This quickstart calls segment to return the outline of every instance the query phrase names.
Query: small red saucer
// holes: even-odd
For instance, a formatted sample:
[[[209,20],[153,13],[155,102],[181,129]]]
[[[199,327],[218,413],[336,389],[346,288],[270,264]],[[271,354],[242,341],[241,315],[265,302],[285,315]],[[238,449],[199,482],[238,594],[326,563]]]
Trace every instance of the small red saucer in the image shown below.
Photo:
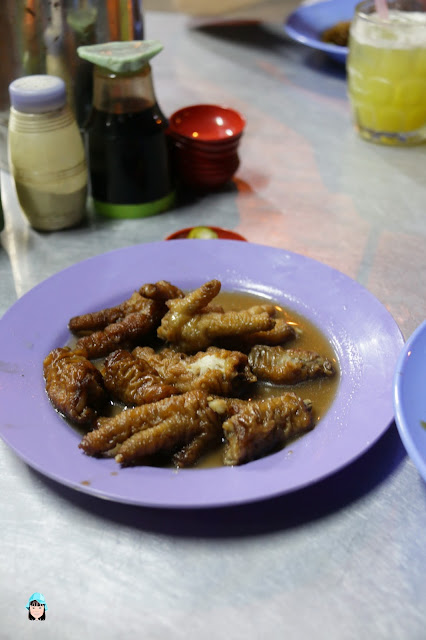
[[[219,239],[237,240],[242,241],[247,241],[245,238],[236,232],[218,227],[215,226],[203,225],[208,227],[217,233]],[[195,227],[189,227],[177,231],[167,236],[164,240],[186,239],[190,231]]]
[[[197,104],[185,107],[173,113],[169,119],[169,128],[171,132],[190,140],[207,141],[211,144],[221,144],[241,135],[245,127],[246,122],[244,117],[237,111],[231,108],[221,106],[212,104]]]

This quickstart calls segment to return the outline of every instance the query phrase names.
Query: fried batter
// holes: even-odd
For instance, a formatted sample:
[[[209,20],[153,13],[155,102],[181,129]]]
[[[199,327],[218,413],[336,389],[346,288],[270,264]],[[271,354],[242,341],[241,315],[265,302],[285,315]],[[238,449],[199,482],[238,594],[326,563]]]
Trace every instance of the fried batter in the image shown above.
[[[280,396],[254,401],[233,400],[226,403],[225,414],[230,415],[222,425],[226,441],[223,460],[225,465],[238,465],[258,458],[270,452],[274,449],[283,446],[291,439],[308,431],[314,427],[310,407],[293,393],[289,392]],[[223,406],[217,404],[214,400],[209,403],[211,408],[219,409],[220,414],[223,414]]]
[[[200,389],[218,395],[237,395],[247,383],[255,382],[256,378],[252,373],[249,366],[247,356],[237,351],[230,351],[210,346],[205,352],[200,352],[193,356],[187,355],[167,348],[157,353],[151,347],[136,347],[132,353],[137,359],[151,367],[155,370],[166,384],[172,385],[181,392],[186,392],[192,389]]]
[[[248,310],[223,312],[225,313],[211,312],[203,313],[202,309],[218,294],[221,286],[219,281],[212,280],[191,292],[182,299],[168,301],[169,311],[165,314],[157,331],[158,337],[177,346],[185,352],[193,352],[205,349],[209,346],[218,338],[247,335],[257,331],[267,331],[275,327],[275,320],[271,317],[274,309],[272,305],[261,305]]]
[[[106,404],[108,397],[103,385],[102,377],[99,371],[87,358],[87,352],[78,349],[72,350],[67,347],[52,350],[44,360],[43,367],[47,394],[54,407],[62,414],[75,423],[81,425],[90,425],[96,417],[98,411]]]
[[[120,348],[133,348],[143,336],[145,336],[157,326],[158,318],[155,308],[156,302],[149,301],[150,305],[155,307],[152,312],[146,313],[140,312],[132,313],[126,316],[120,321],[109,325],[102,330],[94,332],[90,335],[79,338],[76,344],[77,348],[86,350],[90,359],[100,358]]]
[[[172,396],[151,404],[147,404],[124,411],[112,418],[100,418],[97,422],[97,428],[85,435],[79,446],[89,455],[96,455],[107,452],[121,444],[115,457],[117,462],[127,464],[143,457],[163,451],[172,453],[189,446],[195,439],[198,454],[221,439],[221,417],[209,407],[208,401],[211,397],[198,389],[179,396]],[[185,451],[176,460],[183,464],[185,458]],[[193,456],[188,455],[188,459],[194,462]]]
[[[159,303],[164,303],[169,299],[183,297],[183,292],[178,288],[166,281],[160,281],[154,284],[145,284],[127,300],[116,306],[91,313],[73,317],[69,322],[69,328],[73,333],[78,334],[84,332],[101,330],[107,326],[120,320],[131,313],[139,312],[148,313],[152,312],[153,306],[148,300],[153,300]],[[168,310],[165,305],[160,309],[160,305],[156,305],[157,312],[162,315]]]
[[[105,359],[102,371],[105,387],[112,397],[128,405],[139,405],[154,402],[178,393],[177,388],[164,382],[155,370],[145,361],[139,360],[126,350],[116,350]]]
[[[280,346],[271,346],[257,345],[252,348],[248,357],[251,368],[258,379],[279,384],[294,384],[306,380],[324,376],[332,376],[335,372],[333,365],[329,360],[312,351],[308,351],[299,349],[286,349]]]

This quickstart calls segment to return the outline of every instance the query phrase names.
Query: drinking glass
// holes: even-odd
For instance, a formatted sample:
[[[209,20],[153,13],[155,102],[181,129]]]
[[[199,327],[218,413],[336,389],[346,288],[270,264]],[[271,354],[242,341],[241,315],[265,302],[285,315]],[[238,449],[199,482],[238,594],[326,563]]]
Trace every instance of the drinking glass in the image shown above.
[[[426,18],[425,3],[411,0],[388,0],[385,18],[377,13],[374,0],[366,0],[356,6],[355,13],[350,29],[349,52],[347,66],[349,96],[356,126],[360,134],[363,138],[376,143],[398,145],[402,146],[423,143],[426,139]]]

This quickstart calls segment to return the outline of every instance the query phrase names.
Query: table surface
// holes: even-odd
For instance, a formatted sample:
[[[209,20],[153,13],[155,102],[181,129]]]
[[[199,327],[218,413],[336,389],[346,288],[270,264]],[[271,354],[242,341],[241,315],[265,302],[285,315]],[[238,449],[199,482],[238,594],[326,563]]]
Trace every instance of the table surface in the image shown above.
[[[127,506],[100,500],[58,485],[31,469],[0,441],[1,515],[0,565],[3,594],[0,604],[0,638],[26,638],[30,632],[24,607],[31,592],[42,591],[50,608],[42,631],[31,628],[32,636],[64,639],[80,637],[118,638],[135,633],[151,640],[163,638],[286,638],[296,639],[425,638],[426,554],[423,535],[426,528],[426,493],[424,483],[403,447],[394,423],[363,457],[327,480],[293,494],[251,505],[209,510],[166,510]],[[174,211],[139,221],[89,219],[80,229],[44,234],[31,230],[19,209],[9,174],[1,173],[6,226],[0,237],[0,313],[4,313],[20,296],[51,275],[85,258],[126,246],[160,240],[177,229],[195,224],[213,224],[237,230],[251,241],[300,253],[328,264],[361,283],[385,305],[407,338],[426,317],[425,202],[425,147],[402,149],[374,146],[359,139],[351,123],[344,69],[317,52],[288,41],[280,24],[232,22],[198,25],[182,14],[146,12],[146,37],[165,41],[165,50],[153,62],[156,94],[165,114],[187,104],[206,102],[230,104],[247,116],[247,128],[241,144],[241,164],[232,184],[218,192],[190,198]]]

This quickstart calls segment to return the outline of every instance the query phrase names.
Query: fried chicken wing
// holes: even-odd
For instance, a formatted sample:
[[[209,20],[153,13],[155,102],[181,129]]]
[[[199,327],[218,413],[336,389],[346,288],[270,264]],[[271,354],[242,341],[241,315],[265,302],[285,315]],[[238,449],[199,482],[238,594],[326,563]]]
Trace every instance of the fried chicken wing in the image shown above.
[[[77,348],[86,350],[90,359],[102,357],[120,348],[133,348],[143,336],[145,336],[156,327],[158,319],[155,308],[152,313],[136,312],[125,316],[121,321],[110,324],[104,329],[83,337],[79,338],[76,344]],[[150,301],[151,306],[156,302]]]
[[[87,352],[78,349],[72,350],[67,347],[55,349],[48,354],[44,361],[43,366],[47,394],[54,407],[62,414],[75,423],[81,425],[89,425],[95,420],[97,413],[108,401],[108,397],[104,387],[102,377],[99,371],[87,358]]]
[[[102,370],[102,374],[107,391],[116,399],[127,405],[139,405],[154,402],[178,393],[177,388],[164,382],[155,370],[145,361],[139,360],[126,350],[116,350],[106,358]]]
[[[221,345],[229,349],[236,349],[240,351],[247,352],[255,345],[268,345],[272,346],[281,345],[295,339],[299,334],[301,330],[296,330],[293,326],[289,324],[282,317],[274,318],[275,322],[275,326],[271,329],[267,331],[260,331],[234,338],[226,338],[221,341]]]
[[[127,464],[136,460],[162,451],[173,453],[186,447],[194,440],[198,455],[214,442],[221,441],[221,417],[209,407],[208,400],[212,397],[198,389],[179,396],[172,396],[151,404],[147,404],[124,411],[112,418],[100,418],[97,422],[97,428],[84,436],[79,446],[89,455],[97,455],[113,449],[117,452],[115,458],[118,463]],[[177,457],[177,462],[186,460],[184,451],[181,458]],[[188,460],[194,461],[194,457],[188,454]]]
[[[220,443],[222,435],[221,422],[220,416],[209,407],[207,394],[199,391],[193,391],[178,397],[184,400],[173,414],[168,417],[160,424],[138,432],[126,440],[121,446],[115,458],[118,463],[126,465],[144,457],[159,453],[167,453],[177,451],[173,457],[174,466],[180,467],[193,465],[203,453]]]
[[[145,284],[128,299],[118,305],[91,313],[77,316],[71,318],[68,325],[70,330],[76,334],[89,331],[98,331],[103,329],[107,326],[120,320],[131,313],[139,312],[146,313],[151,313],[154,307],[150,301],[154,300],[162,305],[156,305],[156,310],[160,317],[168,310],[164,303],[169,299],[183,297],[183,292],[178,288],[166,281],[160,281],[154,284]]]
[[[203,430],[199,435],[195,435],[191,441],[173,455],[172,461],[175,467],[180,468],[194,466],[203,455],[214,448],[220,445],[222,438],[221,422],[214,423],[214,426]]]
[[[323,376],[334,376],[335,370],[331,361],[314,352],[297,349],[286,349],[280,346],[273,346],[257,345],[252,348],[248,357],[251,368],[253,372],[259,379],[278,384],[295,384],[302,381]]]
[[[248,363],[248,357],[240,352],[210,347],[204,352],[200,352],[191,356],[167,348],[157,353],[151,347],[136,347],[132,354],[138,359],[154,369],[165,383],[173,386],[181,392],[186,392],[192,389],[200,389],[216,395],[237,395],[244,388],[246,384],[255,382],[256,378],[252,373]]]
[[[218,280],[211,280],[203,285],[199,288],[189,293],[181,299],[170,300],[166,303],[169,309],[164,318],[157,332],[159,338],[175,344],[179,341],[182,328],[212,300],[220,291],[221,285]]]
[[[222,426],[226,441],[223,460],[225,465],[237,465],[251,461],[271,452],[273,449],[284,446],[289,440],[312,429],[313,423],[310,405],[305,403],[293,393],[289,392],[280,396],[254,401],[233,400],[223,401],[223,399],[210,401],[210,407],[217,411],[221,415],[229,416],[224,422]]]
[[[139,290],[140,295],[159,302],[166,302],[171,299],[181,298],[185,297],[183,291],[169,282],[163,280],[153,284],[144,284]]]
[[[253,346],[258,344],[263,345],[280,345],[293,339],[298,335],[294,327],[286,322],[283,318],[275,318],[275,325],[271,330],[255,332],[244,338],[244,340],[247,345]]]
[[[268,305],[241,311],[215,312],[202,312],[203,308],[218,294],[221,286],[219,281],[211,280],[181,299],[168,301],[169,311],[165,314],[157,331],[158,337],[177,346],[184,351],[193,352],[205,349],[209,346],[218,338],[241,335],[247,335],[257,331],[266,331],[272,329],[275,325],[275,320],[271,317],[274,309],[272,305]]]
[[[100,331],[110,324],[114,323],[121,320],[126,316],[132,313],[140,312],[145,313],[150,313],[153,306],[151,300],[143,296],[135,291],[129,299],[114,307],[107,308],[99,311],[74,317],[69,320],[69,329],[75,334],[86,332]]]

